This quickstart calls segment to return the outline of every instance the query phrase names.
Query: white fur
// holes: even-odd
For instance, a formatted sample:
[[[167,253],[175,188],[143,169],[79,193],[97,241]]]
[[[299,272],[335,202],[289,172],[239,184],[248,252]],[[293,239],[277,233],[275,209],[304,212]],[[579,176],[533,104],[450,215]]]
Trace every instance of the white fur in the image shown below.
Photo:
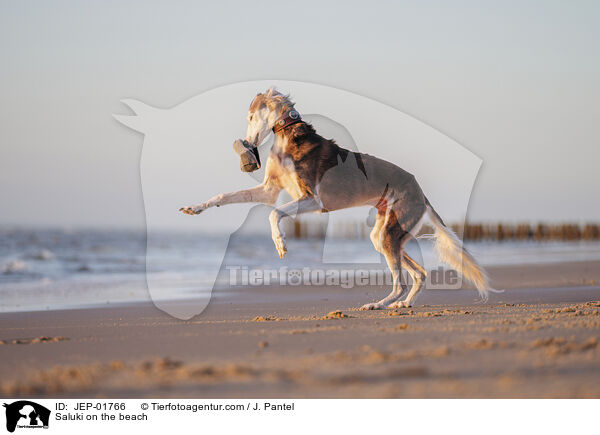
[[[246,141],[255,146],[259,146],[266,138],[277,121],[277,114],[267,108],[263,108],[252,113],[249,113],[248,118],[248,125],[246,135]]]
[[[435,247],[440,260],[454,269],[475,286],[483,301],[487,301],[489,297],[489,292],[501,292],[490,287],[489,282],[489,278],[484,270],[462,245],[462,243],[451,229],[445,226],[437,217],[429,205],[427,207],[427,213],[435,229]]]

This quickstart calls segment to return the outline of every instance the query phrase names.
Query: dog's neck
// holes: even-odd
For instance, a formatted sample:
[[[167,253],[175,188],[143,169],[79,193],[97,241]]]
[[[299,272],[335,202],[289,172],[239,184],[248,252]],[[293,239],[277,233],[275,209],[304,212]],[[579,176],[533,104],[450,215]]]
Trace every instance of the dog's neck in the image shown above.
[[[321,143],[319,140],[313,140],[319,136],[310,125],[303,121],[302,122],[296,123],[286,128],[274,133],[275,138],[274,142],[273,149],[277,154],[286,154],[299,159]]]
[[[293,149],[297,147],[297,146],[294,140],[294,136],[293,131],[294,127],[291,126],[273,133],[275,138],[273,147],[277,150],[285,153],[289,153]]]
[[[292,108],[281,112],[279,115],[277,120],[272,128],[273,132],[276,133],[282,130],[284,130],[295,124],[303,122],[301,117],[299,113],[292,107]]]
[[[294,141],[294,132],[299,124],[304,122],[298,113],[293,107],[289,108],[282,108],[278,110],[277,120],[272,128],[275,137],[274,146],[285,152],[291,146],[295,146]],[[290,112],[295,115],[290,116]]]

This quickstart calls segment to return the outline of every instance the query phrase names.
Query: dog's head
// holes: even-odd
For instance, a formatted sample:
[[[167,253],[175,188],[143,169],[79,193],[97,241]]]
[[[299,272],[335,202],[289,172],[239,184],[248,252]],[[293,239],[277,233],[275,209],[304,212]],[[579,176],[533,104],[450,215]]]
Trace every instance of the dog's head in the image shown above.
[[[247,172],[253,172],[260,168],[261,165],[258,151],[258,147],[266,138],[277,122],[283,116],[281,115],[294,109],[294,103],[287,96],[280,93],[271,87],[264,93],[260,93],[255,97],[250,105],[247,118],[248,124],[245,140],[236,140],[234,143],[234,149],[240,156],[240,166],[242,171]]]
[[[248,125],[245,140],[252,147],[258,147],[265,139],[279,118],[285,113],[294,109],[294,105],[288,96],[281,94],[272,87],[268,89],[265,93],[259,93],[253,100],[249,108],[248,115]]]

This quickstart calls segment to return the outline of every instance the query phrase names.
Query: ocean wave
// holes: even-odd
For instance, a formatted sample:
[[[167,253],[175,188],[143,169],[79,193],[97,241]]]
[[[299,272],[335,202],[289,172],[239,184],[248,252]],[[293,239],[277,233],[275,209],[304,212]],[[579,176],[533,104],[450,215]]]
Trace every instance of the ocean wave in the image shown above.
[[[6,275],[23,273],[29,271],[29,265],[25,261],[19,260],[13,260],[7,263],[2,266],[2,273]]]

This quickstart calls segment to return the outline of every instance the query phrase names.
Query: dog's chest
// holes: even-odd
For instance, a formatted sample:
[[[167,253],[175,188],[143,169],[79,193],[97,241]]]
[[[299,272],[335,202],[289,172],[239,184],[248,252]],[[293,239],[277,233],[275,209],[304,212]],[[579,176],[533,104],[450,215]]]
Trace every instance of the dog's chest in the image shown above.
[[[296,169],[295,163],[290,155],[283,153],[273,153],[272,156],[276,167],[277,177],[278,178],[282,188],[295,200],[312,193],[308,187],[306,180],[304,181]]]

